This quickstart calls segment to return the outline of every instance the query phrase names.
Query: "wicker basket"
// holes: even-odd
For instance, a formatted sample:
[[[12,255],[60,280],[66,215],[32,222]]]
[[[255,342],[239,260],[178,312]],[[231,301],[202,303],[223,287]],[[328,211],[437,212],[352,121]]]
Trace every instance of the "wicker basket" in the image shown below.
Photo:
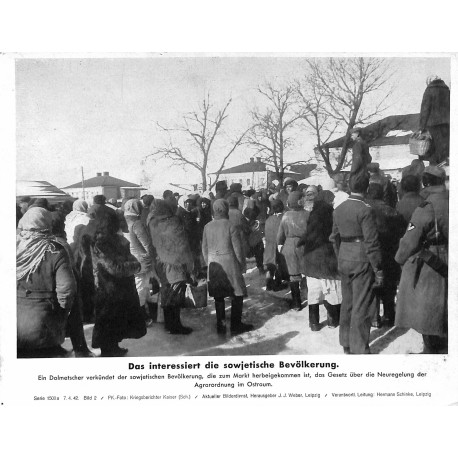
[[[187,285],[186,293],[185,298],[185,308],[202,308],[207,307],[207,284],[206,282],[196,286]]]
[[[416,155],[420,157],[424,156],[429,152],[431,145],[432,140],[430,135],[428,132],[424,134],[413,133],[410,138],[409,141],[410,154]]]

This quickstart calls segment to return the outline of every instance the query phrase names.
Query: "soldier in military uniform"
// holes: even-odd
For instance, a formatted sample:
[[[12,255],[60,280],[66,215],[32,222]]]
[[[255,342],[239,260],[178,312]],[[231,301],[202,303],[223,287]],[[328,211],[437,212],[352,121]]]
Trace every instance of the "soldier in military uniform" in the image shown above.
[[[429,353],[445,352],[447,347],[447,328],[448,254],[449,197],[445,185],[446,174],[444,170],[436,166],[427,166],[423,175],[423,184],[428,192],[428,198],[414,211],[404,237],[400,240],[400,245],[395,258],[397,262],[403,266],[398,295],[397,303],[396,326],[413,329],[422,334],[425,345],[425,351]]]
[[[379,285],[383,282],[382,261],[381,251],[373,209],[364,200],[365,194],[369,185],[369,179],[367,175],[358,174],[350,179],[351,196],[334,210],[333,229],[330,239],[334,244],[338,258],[338,269],[341,275],[342,289],[342,297],[339,338],[346,354],[369,354],[369,337],[372,319],[375,313],[376,307],[374,287]]]

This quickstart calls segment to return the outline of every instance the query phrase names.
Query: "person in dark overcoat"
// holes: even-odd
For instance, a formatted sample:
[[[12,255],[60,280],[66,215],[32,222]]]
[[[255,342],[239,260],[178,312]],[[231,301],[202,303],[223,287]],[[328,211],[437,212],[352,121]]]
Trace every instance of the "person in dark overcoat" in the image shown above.
[[[402,216],[402,233],[404,233],[407,228],[409,222],[414,211],[425,199],[420,195],[421,183],[421,177],[416,175],[406,175],[401,180],[402,197],[396,205],[396,211]]]
[[[339,335],[339,340],[345,354],[370,354],[369,339],[372,320],[375,313],[375,292],[373,288],[382,284],[383,280],[382,261],[382,256],[374,212],[370,205],[365,202],[365,197],[369,183],[368,174],[357,174],[350,178],[351,196],[336,208],[333,215],[333,230],[329,240],[334,244],[338,260],[338,269],[341,276],[342,294]]]
[[[129,338],[141,339],[146,333],[146,327],[135,283],[135,274],[141,271],[141,265],[135,257],[130,253],[129,244],[125,237],[118,234],[119,228],[119,220],[114,212],[104,212],[95,219],[94,237],[83,236],[81,244],[83,250],[89,250],[93,268],[95,287],[95,320],[92,338],[92,348],[101,348],[101,357],[108,357],[124,356],[128,349],[118,347],[120,341]]]
[[[161,306],[164,312],[165,329],[172,334],[190,334],[192,329],[181,324],[180,309],[184,302],[187,284],[193,281],[191,277],[194,269],[194,260],[182,219],[175,214],[175,210],[171,204],[165,200],[157,199],[147,221],[152,242],[157,254],[156,270],[160,281]]]
[[[284,207],[282,200],[273,200],[271,203],[272,214],[267,219],[265,225],[265,245],[263,261],[266,272],[266,291],[277,291],[284,288],[283,280],[288,281],[289,279],[285,258],[278,250],[277,239],[278,230],[283,216]]]
[[[382,270],[384,273],[384,283],[382,288],[376,289],[377,310],[373,320],[373,326],[379,328],[382,324],[390,327],[394,325],[395,315],[395,300],[397,288],[400,276],[400,269],[394,258],[399,246],[399,241],[404,232],[402,216],[394,209],[383,201],[384,191],[382,186],[378,183],[370,183],[366,202],[371,206],[374,211],[375,218],[382,255]],[[382,320],[379,315],[380,307],[380,301],[382,301],[384,313]]]
[[[310,330],[315,331],[320,331],[319,306],[322,302],[327,310],[328,327],[334,328],[338,326],[342,298],[340,278],[337,267],[337,259],[332,244],[329,240],[333,225],[333,208],[332,204],[318,198],[318,189],[314,186],[308,186],[305,195],[306,202],[304,206],[308,215],[307,230],[305,236],[299,241],[299,246],[304,245],[304,253],[305,273],[307,278],[309,318]],[[326,197],[326,191],[321,191],[321,197]]]
[[[423,176],[423,185],[430,190],[427,200],[415,209],[406,232],[401,240],[395,259],[402,267],[402,272],[397,299],[396,326],[403,328],[412,328],[423,335],[426,353],[445,352],[447,347],[448,323],[447,319],[448,267],[449,211],[449,196],[444,184],[445,180],[445,170],[435,166],[428,166]],[[432,254],[435,264],[428,260]]]
[[[365,141],[361,136],[362,129],[358,127],[351,129],[352,151],[352,163],[350,173],[350,177],[358,174],[364,175],[368,174],[367,165],[373,160],[369,152],[369,147]]]
[[[209,295],[215,298],[215,305],[217,321],[217,334],[226,334],[225,313],[225,304],[224,300],[227,296],[232,298],[231,311],[231,334],[235,335],[252,330],[254,325],[242,323],[243,298],[248,294],[243,276],[246,269],[246,261],[239,230],[229,220],[229,203],[223,199],[218,199],[213,203],[214,220],[205,226],[203,235],[202,248],[203,255],[208,268],[208,289]]]
[[[47,209],[30,207],[21,220],[21,230],[17,236],[16,263],[17,295],[17,345],[18,357],[51,356],[58,356],[66,353],[60,345],[64,342],[67,319],[75,299],[77,290],[76,283],[68,253],[52,234],[52,215]]]
[[[420,123],[419,128],[421,133],[428,130],[432,137],[432,145],[426,156],[422,159],[429,160],[430,165],[435,165],[440,163],[449,157],[450,121],[450,90],[443,80],[439,77],[435,75],[427,78],[427,87],[423,95],[420,113]]]
[[[240,211],[243,211],[244,201],[244,197],[242,193],[242,184],[240,183],[232,183],[229,188],[229,195],[237,197],[238,203],[238,207]]]
[[[212,220],[211,203],[210,199],[203,197],[199,197],[196,202],[198,215],[197,220],[199,228],[198,232],[199,234],[199,240],[201,241],[203,237],[203,231],[206,224]]]
[[[266,189],[261,189],[260,191],[255,193],[253,196],[255,203],[259,210],[259,214],[257,218],[260,224],[261,231],[264,233],[264,229],[267,218],[269,214],[270,207],[270,203],[268,197]]]
[[[280,252],[285,258],[289,277],[292,299],[291,308],[299,310],[302,308],[302,304],[300,288],[300,282],[302,278],[302,274],[305,274],[304,250],[303,246],[298,245],[301,239],[305,236],[307,229],[307,223],[309,214],[304,209],[302,205],[302,193],[298,191],[292,191],[288,197],[288,208],[291,209],[284,214],[279,227],[277,237],[277,244],[282,246]]]

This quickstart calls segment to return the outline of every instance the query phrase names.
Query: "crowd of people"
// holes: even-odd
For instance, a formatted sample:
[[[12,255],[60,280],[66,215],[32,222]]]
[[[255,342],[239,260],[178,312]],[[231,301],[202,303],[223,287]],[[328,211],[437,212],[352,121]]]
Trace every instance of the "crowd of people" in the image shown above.
[[[91,348],[100,348],[102,356],[122,356],[128,351],[118,345],[123,339],[143,337],[152,323],[162,319],[167,333],[189,335],[193,330],[181,322],[180,310],[184,307],[188,285],[206,284],[209,296],[214,298],[216,314],[216,333],[227,334],[225,299],[230,299],[230,333],[235,335],[252,330],[254,325],[242,322],[243,303],[247,290],[244,278],[247,259],[254,258],[259,273],[265,276],[265,290],[270,291],[291,290],[290,308],[299,311],[307,307],[311,332],[321,331],[319,305],[325,305],[328,327],[339,328],[339,339],[345,353],[358,354],[369,353],[370,327],[397,326],[415,329],[423,335],[426,352],[443,352],[447,347],[448,192],[445,186],[445,170],[437,166],[426,166],[418,158],[405,168],[399,185],[368,158],[352,170],[349,179],[342,174],[334,176],[335,187],[332,191],[301,184],[288,177],[282,186],[274,183],[267,189],[243,191],[239,183],[216,182],[215,192],[180,196],[166,189],[161,200],[145,194],[141,199],[125,199],[118,208],[118,201],[95,195],[91,207],[84,200],[66,201],[53,208],[44,198],[22,198],[17,205],[17,302],[18,357],[60,356],[64,351],[61,346],[66,336],[70,337],[76,357],[95,356],[86,343],[83,323],[94,323]]]

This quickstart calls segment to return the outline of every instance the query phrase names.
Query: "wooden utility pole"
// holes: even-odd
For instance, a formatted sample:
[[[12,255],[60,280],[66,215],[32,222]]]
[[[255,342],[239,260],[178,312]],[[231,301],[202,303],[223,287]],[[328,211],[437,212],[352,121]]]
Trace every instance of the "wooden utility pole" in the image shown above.
[[[82,183],[82,199],[85,200],[85,196],[84,181],[84,175],[83,166],[81,166]]]

